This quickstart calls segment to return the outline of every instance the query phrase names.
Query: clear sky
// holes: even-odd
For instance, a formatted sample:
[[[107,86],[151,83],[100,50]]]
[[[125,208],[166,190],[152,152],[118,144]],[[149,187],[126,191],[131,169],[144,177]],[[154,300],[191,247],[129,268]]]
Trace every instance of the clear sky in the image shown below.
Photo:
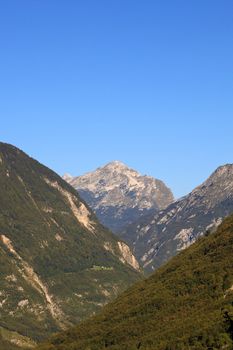
[[[5,142],[12,143],[59,173],[69,172],[74,175],[81,174],[113,160],[120,160],[141,172],[164,180],[173,191],[176,197],[186,194],[202,181],[218,166],[225,163],[233,163],[233,0],[49,0],[0,0],[0,139]]]

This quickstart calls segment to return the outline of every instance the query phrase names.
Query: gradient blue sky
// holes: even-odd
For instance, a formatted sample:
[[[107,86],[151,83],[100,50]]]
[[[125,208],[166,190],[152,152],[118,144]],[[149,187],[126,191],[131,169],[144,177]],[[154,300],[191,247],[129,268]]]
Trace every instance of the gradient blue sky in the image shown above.
[[[112,160],[120,160],[142,172],[164,180],[172,189],[176,197],[186,194],[202,181],[219,165],[233,162],[233,0],[227,0],[85,0],[0,0],[0,140],[14,144],[59,173],[69,172],[74,175],[82,174]]]

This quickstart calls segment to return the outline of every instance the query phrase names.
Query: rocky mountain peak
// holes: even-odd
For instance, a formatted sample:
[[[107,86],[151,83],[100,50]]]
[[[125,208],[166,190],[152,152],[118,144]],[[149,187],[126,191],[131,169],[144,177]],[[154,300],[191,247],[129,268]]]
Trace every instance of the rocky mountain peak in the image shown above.
[[[93,175],[93,173],[98,174],[98,176],[102,176],[104,177],[108,176],[112,178],[116,176],[141,176],[137,171],[129,167],[125,164],[123,162],[119,161],[116,160],[108,163],[105,165],[98,168],[93,172],[92,172],[85,174],[82,176],[80,177],[84,177],[86,175]]]
[[[197,194],[201,196],[204,195],[206,196],[206,199],[212,206],[216,201],[220,202],[221,198],[223,199],[233,192],[233,164],[227,164],[217,168],[201,185],[197,187],[190,193],[189,197]]]
[[[102,167],[99,168],[102,169],[100,168],[108,169],[112,169],[119,170],[119,171],[123,169],[129,169],[127,165],[120,161],[116,160],[112,161],[108,163]]]
[[[225,164],[225,165],[218,167],[213,173],[210,177],[211,181],[212,180],[218,181],[220,178],[222,179],[233,175],[233,164]]]
[[[173,201],[173,195],[169,188],[161,181],[149,176],[142,175],[135,170],[130,168],[120,161],[112,161],[104,166],[100,167],[93,171],[78,177],[70,178],[62,177],[68,182],[77,190],[81,196],[95,212],[97,216],[103,224],[115,232],[120,232],[125,227],[141,216],[149,213],[150,210],[160,210],[164,208]]]

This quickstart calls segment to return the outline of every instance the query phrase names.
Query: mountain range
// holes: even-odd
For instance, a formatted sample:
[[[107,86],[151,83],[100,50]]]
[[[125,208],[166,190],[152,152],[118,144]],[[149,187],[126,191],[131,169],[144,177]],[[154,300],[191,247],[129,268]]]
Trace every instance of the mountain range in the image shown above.
[[[77,177],[66,174],[63,178],[13,146],[0,142],[0,314],[0,350],[14,350],[31,348],[55,332],[64,331],[39,349],[60,350],[99,350],[107,348],[116,350],[153,349],[161,350],[231,349],[233,336],[232,262],[231,253],[232,249],[233,217],[225,218],[233,213],[233,164],[227,164],[220,167],[202,184],[182,198],[175,200],[170,189],[161,181],[139,173],[118,161],[111,162],[93,172]],[[150,277],[142,281],[142,268],[148,273],[158,270]],[[77,323],[81,324],[76,328],[70,328]],[[123,292],[119,299],[113,300]]]
[[[233,215],[223,222],[216,232],[208,236],[203,237],[194,244],[178,254],[146,280],[139,282],[130,288],[114,301],[106,306],[99,314],[73,328],[68,331],[55,336],[46,344],[40,346],[38,350],[102,350],[106,349],[113,350],[197,350],[232,349],[233,343],[233,257],[232,253],[233,245]]]
[[[193,243],[200,237],[215,230],[225,217],[233,213],[233,164],[227,164],[218,168],[205,182],[196,188],[188,195],[172,203],[165,209],[158,213],[156,212],[140,219],[134,223],[121,233],[121,238],[131,245],[134,253],[145,269],[150,272],[156,269],[173,256]]]
[[[134,282],[141,278],[140,268],[135,258],[126,244],[101,225],[92,211],[79,196],[76,190],[55,173],[27,155],[16,147],[0,142],[0,276],[1,280],[0,293],[0,346],[1,350],[33,346],[34,341],[39,341],[54,332],[64,329],[97,312],[101,307]]]
[[[72,185],[95,212],[102,223],[111,229],[130,246],[138,260],[147,272],[153,271],[170,258],[194,242],[199,237],[206,233],[214,230],[221,223],[224,218],[233,212],[233,164],[227,164],[220,167],[204,182],[187,195],[175,201],[171,192],[162,181],[142,175],[118,161],[114,161],[90,173],[77,177],[67,176],[63,177]]]
[[[146,175],[142,175],[130,168],[120,161],[113,161],[104,166],[99,168],[92,172],[76,177],[67,174],[62,177],[77,190],[79,194],[93,210],[102,224],[109,228],[113,233],[119,233],[136,220],[141,217],[153,212],[157,212],[166,207],[174,200],[172,192],[162,181]]]

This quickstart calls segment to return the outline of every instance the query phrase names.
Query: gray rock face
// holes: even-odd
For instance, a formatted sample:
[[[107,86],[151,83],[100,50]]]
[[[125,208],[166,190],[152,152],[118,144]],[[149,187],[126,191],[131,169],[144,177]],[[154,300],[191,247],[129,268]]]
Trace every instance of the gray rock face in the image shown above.
[[[147,216],[130,226],[122,233],[122,237],[134,247],[134,252],[146,270],[151,271],[157,268],[171,257],[191,244],[199,237],[212,231],[220,224],[223,218],[229,215],[233,212],[233,165],[230,164],[220,167],[201,185],[194,189],[191,193],[170,205],[164,210]]]
[[[121,231],[140,217],[155,211],[158,211],[168,206],[173,200],[172,192],[166,186],[162,181],[153,178],[149,176],[142,176],[136,171],[127,167],[126,165],[118,161],[114,161],[94,171],[78,177],[72,177],[67,174],[62,177],[78,191],[80,195],[95,212],[100,221],[114,232],[117,233]]]

